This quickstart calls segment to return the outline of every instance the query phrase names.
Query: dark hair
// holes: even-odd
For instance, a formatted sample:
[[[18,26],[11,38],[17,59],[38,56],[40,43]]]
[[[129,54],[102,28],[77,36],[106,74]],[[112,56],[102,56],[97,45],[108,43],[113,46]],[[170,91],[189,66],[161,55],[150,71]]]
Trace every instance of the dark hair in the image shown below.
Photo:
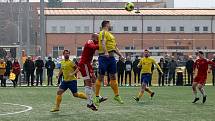
[[[145,49],[144,52],[149,52],[149,50]]]
[[[104,26],[105,28],[107,24],[111,22],[107,20],[105,20],[101,22],[103,23],[101,24],[103,29]]]
[[[204,54],[203,51],[199,51],[198,53],[203,55]]]
[[[65,52],[69,52],[70,54],[70,51],[66,49],[66,50],[63,51],[63,54],[65,54]]]

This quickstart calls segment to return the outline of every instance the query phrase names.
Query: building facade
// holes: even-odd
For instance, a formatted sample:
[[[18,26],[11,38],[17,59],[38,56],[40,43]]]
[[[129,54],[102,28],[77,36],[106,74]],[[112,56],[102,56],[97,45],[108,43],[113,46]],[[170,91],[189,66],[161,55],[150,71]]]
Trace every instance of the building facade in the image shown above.
[[[142,9],[139,14],[132,12],[128,12],[124,10],[116,9],[45,9],[46,21],[46,39],[47,55],[52,55],[55,57],[59,56],[62,50],[66,48],[71,50],[71,54],[74,55],[80,56],[81,51],[86,40],[90,39],[90,36],[92,33],[99,32],[101,28],[101,22],[104,20],[111,20],[112,32],[116,37],[118,44],[119,50],[131,52],[135,50],[140,51],[144,49],[159,50],[164,50],[160,52],[164,52],[166,50],[172,50],[173,53],[178,50],[186,50],[186,52],[190,52],[198,50],[213,50],[215,47],[215,9]],[[182,52],[177,54],[183,54]]]

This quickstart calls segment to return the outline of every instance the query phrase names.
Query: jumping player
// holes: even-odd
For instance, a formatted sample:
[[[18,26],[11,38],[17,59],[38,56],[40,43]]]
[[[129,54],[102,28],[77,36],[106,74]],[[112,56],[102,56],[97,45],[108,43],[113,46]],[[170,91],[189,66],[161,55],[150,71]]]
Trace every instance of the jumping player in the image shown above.
[[[193,82],[192,87],[193,93],[195,97],[194,101],[191,103],[196,103],[199,99],[199,97],[197,95],[197,91],[196,87],[198,87],[198,88],[201,93],[203,97],[203,99],[202,103],[205,103],[207,98],[206,91],[205,93],[204,86],[205,84],[207,79],[208,67],[210,65],[215,66],[215,63],[204,58],[204,53],[201,51],[199,51],[198,54],[199,59],[196,60],[194,64],[193,70],[194,72],[192,73],[195,73],[195,69],[199,70],[198,71],[196,76]]]
[[[87,99],[86,95],[84,93],[80,92],[77,91],[77,79],[75,75],[78,71],[78,69],[76,65],[70,60],[69,59],[70,51],[68,50],[64,50],[63,53],[64,59],[61,63],[61,67],[60,71],[58,75],[58,77],[63,73],[64,80],[61,83],[57,92],[56,100],[56,104],[54,108],[50,111],[53,112],[59,111],[60,107],[60,104],[62,100],[62,96],[65,91],[69,88],[75,98],[76,97],[83,99]]]
[[[116,41],[115,38],[109,31],[111,29],[110,25],[110,21],[106,21],[106,20],[102,22],[102,29],[99,34],[99,59],[98,57],[99,65],[99,76],[97,81],[96,82],[96,96],[94,100],[94,102],[98,107],[99,105],[99,93],[101,85],[101,82],[104,81],[105,72],[106,73],[108,72],[110,76],[110,85],[115,95],[114,100],[118,101],[121,104],[123,104],[123,102],[119,94],[118,84],[116,78],[116,60],[114,56],[116,53],[120,58],[120,59],[124,60],[124,58],[117,47]]]
[[[153,97],[155,93],[150,90],[147,86],[150,80],[151,80],[151,76],[152,70],[151,71],[152,64],[155,64],[161,73],[163,74],[163,73],[160,67],[155,61],[153,58],[149,57],[149,51],[147,50],[144,51],[144,56],[140,61],[138,65],[139,68],[141,68],[141,86],[140,91],[137,97],[134,97],[134,99],[138,102],[141,97],[143,96],[144,92],[145,91],[146,91],[150,94],[151,98]]]
[[[93,103],[93,91],[95,91],[95,87],[96,77],[94,73],[92,65],[91,65],[94,53],[95,53],[95,51],[99,49],[98,42],[98,35],[99,34],[95,33],[93,34],[92,35],[91,40],[89,40],[85,43],[83,51],[81,56],[80,61],[78,65],[79,66],[79,70],[81,73],[85,83],[85,92],[87,96],[87,107],[95,111],[97,111],[97,109],[95,105]],[[107,98],[101,97],[100,98],[100,102],[107,100]]]

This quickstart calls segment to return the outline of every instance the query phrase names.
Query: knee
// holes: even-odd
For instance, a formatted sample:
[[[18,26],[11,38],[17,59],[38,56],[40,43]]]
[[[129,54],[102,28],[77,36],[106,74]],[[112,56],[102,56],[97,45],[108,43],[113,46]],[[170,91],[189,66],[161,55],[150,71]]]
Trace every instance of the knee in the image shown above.
[[[112,80],[116,80],[116,78],[115,74],[110,74],[110,79]]]

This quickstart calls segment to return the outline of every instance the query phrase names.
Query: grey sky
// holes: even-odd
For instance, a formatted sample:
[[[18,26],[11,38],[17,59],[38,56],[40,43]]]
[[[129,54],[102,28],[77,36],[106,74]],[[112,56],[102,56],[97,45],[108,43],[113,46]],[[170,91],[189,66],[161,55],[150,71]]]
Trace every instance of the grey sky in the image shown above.
[[[215,0],[175,0],[174,5],[176,8],[185,7],[197,7],[206,8],[210,7],[208,8],[214,7],[215,9]],[[64,0],[62,0],[66,2],[75,1],[95,1],[99,2],[100,0]],[[136,0],[101,0],[102,1],[138,1]],[[41,1],[39,0],[31,0],[29,1],[36,2]],[[151,2],[149,1],[155,1],[153,0],[138,0],[140,1],[147,1]],[[1,1],[6,1],[4,0],[0,0]],[[44,1],[49,1],[47,0],[46,0]]]

